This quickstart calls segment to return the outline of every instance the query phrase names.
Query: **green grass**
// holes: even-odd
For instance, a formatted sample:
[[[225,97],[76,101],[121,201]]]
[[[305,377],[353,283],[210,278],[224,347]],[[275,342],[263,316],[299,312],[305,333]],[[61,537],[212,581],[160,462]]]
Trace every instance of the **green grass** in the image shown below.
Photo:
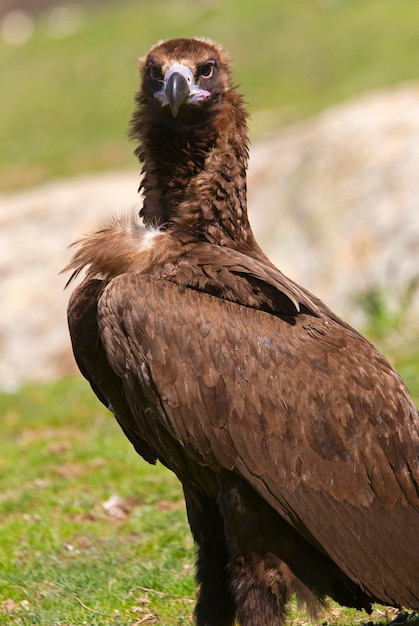
[[[135,454],[111,416],[99,406],[83,380],[69,380],[50,385],[28,387],[16,395],[0,396],[0,410],[3,424],[0,460],[0,624],[128,624],[149,614],[154,623],[189,624],[194,599],[193,544],[187,525],[181,489],[174,476],[162,468],[149,466]],[[115,492],[125,499],[127,512],[120,509],[117,518],[106,512],[103,505]],[[141,588],[155,589],[156,593],[145,591]]]
[[[23,625],[114,625],[149,623],[172,625],[191,625],[195,594],[193,567],[194,548],[187,522],[180,485],[172,474],[160,466],[149,466],[137,456],[108,412],[101,408],[84,380],[78,378],[45,385],[31,385],[14,394],[0,394],[0,413],[2,417],[2,437],[0,447],[0,623]],[[332,605],[316,623],[346,625],[369,621],[365,614]],[[396,365],[408,383],[415,398],[419,400],[419,354],[415,353],[396,360]],[[111,516],[103,506],[114,493],[124,500],[118,516]],[[288,621],[298,626],[305,621],[304,613],[293,604]],[[379,608],[372,619],[385,622],[392,616]]]
[[[11,47],[0,41],[0,189],[20,187],[58,176],[67,176],[93,170],[136,165],[125,135],[137,82],[136,59],[160,38],[202,35],[221,41],[233,55],[236,79],[245,94],[251,111],[253,136],[271,132],[273,126],[309,115],[331,104],[363,91],[417,77],[419,5],[416,0],[311,0],[261,0],[256,3],[250,0],[213,1],[163,0],[143,2],[131,0],[124,2],[104,2],[87,10],[80,30],[69,37],[58,39],[49,37],[43,25],[42,16],[37,19],[34,35],[25,46]]]

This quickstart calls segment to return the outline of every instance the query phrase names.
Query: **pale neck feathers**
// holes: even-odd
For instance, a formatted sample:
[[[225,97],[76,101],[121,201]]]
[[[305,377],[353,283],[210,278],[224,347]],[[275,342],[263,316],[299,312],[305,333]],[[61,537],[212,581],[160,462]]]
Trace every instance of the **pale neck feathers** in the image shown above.
[[[75,242],[72,246],[78,247],[70,263],[63,271],[74,270],[68,282],[70,282],[84,270],[88,278],[98,278],[109,280],[123,273],[133,271],[143,272],[157,262],[159,257],[163,254],[165,246],[155,246],[156,242],[162,243],[166,235],[156,227],[145,227],[137,221],[135,216],[124,215],[115,218],[106,226],[95,233]]]

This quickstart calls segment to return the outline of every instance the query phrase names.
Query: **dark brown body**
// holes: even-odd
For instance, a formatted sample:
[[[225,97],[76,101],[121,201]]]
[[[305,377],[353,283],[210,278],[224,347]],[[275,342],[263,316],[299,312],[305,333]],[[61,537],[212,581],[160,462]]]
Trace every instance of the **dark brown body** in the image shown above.
[[[70,299],[69,324],[77,363],[102,402],[110,408],[139,454],[152,464],[158,460],[174,471],[183,484],[190,526],[198,547],[197,578],[201,587],[195,616],[199,626],[231,626],[236,615],[242,626],[269,626],[283,619],[287,599],[294,589],[312,608],[327,595],[348,606],[368,609],[373,601],[419,610],[419,416],[401,379],[374,347],[311,295],[274,269],[255,241],[247,220],[245,186],[247,155],[245,116],[238,94],[231,88],[227,58],[220,48],[205,40],[176,40],[153,47],[144,63],[143,80],[131,133],[141,142],[137,153],[145,163],[143,226],[120,220],[83,242],[71,265],[76,272],[87,266],[88,276]],[[170,80],[172,64],[190,67],[202,104],[176,103],[172,117],[159,84]]]

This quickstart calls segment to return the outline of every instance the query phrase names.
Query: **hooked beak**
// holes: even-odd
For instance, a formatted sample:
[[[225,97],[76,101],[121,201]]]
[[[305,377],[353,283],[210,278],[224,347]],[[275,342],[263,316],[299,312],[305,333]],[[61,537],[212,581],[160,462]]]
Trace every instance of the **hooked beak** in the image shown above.
[[[165,91],[165,95],[172,112],[173,117],[177,117],[180,106],[186,102],[190,94],[190,88],[187,79],[184,74],[177,71],[174,71],[167,80]]]
[[[177,117],[180,107],[184,104],[198,104],[206,99],[211,95],[208,91],[201,89],[198,85],[194,84],[193,75],[190,68],[181,64],[173,64],[167,71],[164,77],[162,89],[154,93],[154,97],[159,100],[162,106],[169,105],[172,113],[173,117]]]

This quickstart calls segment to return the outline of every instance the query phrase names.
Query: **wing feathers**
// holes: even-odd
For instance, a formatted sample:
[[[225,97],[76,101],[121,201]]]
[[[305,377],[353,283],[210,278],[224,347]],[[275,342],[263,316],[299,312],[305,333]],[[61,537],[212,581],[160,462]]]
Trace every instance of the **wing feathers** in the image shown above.
[[[406,462],[417,468],[417,425],[410,429],[416,441],[412,440],[403,423],[410,420],[414,407],[405,403],[402,383],[382,358],[377,356],[383,376],[378,377],[374,368],[361,379],[352,376],[361,353],[366,348],[359,336],[329,321],[313,318],[309,323],[322,329],[327,340],[323,343],[313,339],[311,333],[301,333],[301,326],[292,333],[286,322],[263,313],[231,303],[222,303],[218,298],[145,277],[132,275],[119,277],[106,289],[99,308],[106,307],[107,315],[102,317],[103,334],[111,365],[117,354],[117,371],[134,368],[137,361],[146,360],[159,393],[170,410],[181,409],[186,433],[195,419],[201,422],[206,438],[226,425],[239,454],[249,458],[249,466],[270,475],[271,463],[277,465],[278,453],[271,448],[276,446],[284,450],[288,480],[280,486],[291,488],[301,481],[317,489],[323,488],[322,476],[331,476],[329,490],[338,499],[352,499],[354,506],[378,496],[387,507],[407,497],[394,475],[394,468],[414,481],[414,477],[406,471]],[[395,404],[377,417],[378,427],[370,417],[374,397],[390,390]],[[123,331],[129,342],[117,342],[121,326],[118,311],[134,301],[137,306],[130,313],[129,324],[124,317]],[[124,364],[120,364],[119,346],[131,345]],[[332,376],[325,364],[329,359],[340,376]],[[300,477],[295,477],[297,449],[301,462]],[[263,440],[269,440],[271,452],[258,450]],[[213,447],[218,464],[222,455],[222,445]],[[390,500],[380,486],[385,483],[389,485]],[[305,385],[306,372],[311,371],[311,385]],[[391,442],[396,432],[400,441],[396,448]],[[410,497],[416,493],[416,485],[407,489]],[[166,418],[176,424],[175,412]],[[231,319],[235,320],[235,331],[231,331]],[[293,369],[292,383],[286,375]],[[203,462],[211,464],[211,458],[202,458]],[[202,328],[207,341],[202,341]],[[314,390],[323,388],[323,395]]]
[[[99,332],[108,361],[120,381],[130,407],[122,427],[162,461],[185,480],[208,480],[208,474],[197,475],[197,467],[239,472],[270,504],[311,542],[320,545],[353,580],[372,580],[368,593],[391,604],[395,598],[413,607],[419,605],[413,591],[419,557],[417,538],[419,531],[418,461],[419,441],[417,411],[408,399],[404,385],[382,356],[357,334],[333,319],[299,313],[291,325],[286,319],[166,281],[139,274],[128,274],[115,278],[104,290],[98,305]],[[364,571],[388,566],[392,573],[365,578]],[[406,592],[392,591],[402,575],[406,577]],[[382,535],[392,532],[385,551]],[[405,552],[407,522],[410,547]],[[364,362],[362,375],[353,375]]]

